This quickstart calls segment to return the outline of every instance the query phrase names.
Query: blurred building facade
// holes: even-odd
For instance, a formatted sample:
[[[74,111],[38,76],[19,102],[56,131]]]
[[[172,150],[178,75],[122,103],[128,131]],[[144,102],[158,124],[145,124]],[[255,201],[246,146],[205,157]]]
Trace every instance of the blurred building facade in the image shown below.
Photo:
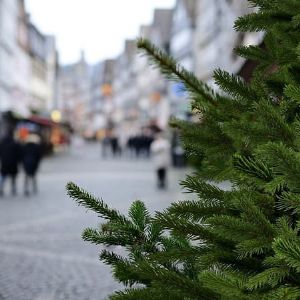
[[[37,114],[50,115],[51,111],[55,106],[57,85],[57,73],[58,59],[54,37],[45,35],[30,21],[30,16],[26,13],[25,0],[1,0],[0,3],[0,119],[3,114],[9,113],[19,118],[29,118],[33,113]]]
[[[218,68],[223,69],[231,73],[237,74],[245,62],[244,59],[236,55],[233,49],[239,46],[251,44],[260,44],[263,35],[255,33],[246,33],[236,32],[233,27],[235,20],[239,17],[253,11],[253,8],[250,8],[247,1],[234,0],[230,1],[210,0],[201,0],[196,7],[195,37],[193,43],[195,55],[194,68],[197,77],[206,82],[213,83],[213,71]]]
[[[115,127],[126,136],[134,132],[137,127],[139,122],[138,97],[138,91],[136,87],[136,74],[133,63],[136,55],[137,55],[137,48],[134,40],[126,40],[124,44],[124,51],[116,58],[116,62],[113,81],[113,96],[111,102],[109,114],[113,116],[109,127]]]
[[[2,0],[0,3],[0,100],[0,107],[1,113],[12,109],[15,105],[14,96],[13,96],[17,81],[15,73],[15,64],[16,54],[18,46],[17,34],[18,30],[18,12],[19,12],[17,0]]]
[[[108,59],[98,63],[93,66],[92,67],[91,79],[90,84],[90,98],[89,117],[90,123],[86,130],[88,130],[87,134],[92,136],[95,132],[99,138],[104,136],[104,129],[108,128],[113,118],[112,113],[117,111],[114,110],[113,95],[113,81],[115,73],[115,69],[116,61],[113,59]]]
[[[158,69],[150,67],[147,57],[136,54],[134,62],[134,67],[136,71],[136,87],[138,91],[139,123],[143,126],[147,126],[150,124],[158,126],[165,129],[168,123],[169,115],[169,102],[167,98],[167,81]],[[170,41],[173,11],[169,9],[157,9],[154,11],[153,20],[151,25],[140,27],[140,37],[142,37],[150,40],[167,53],[170,53]]]
[[[193,72],[195,71],[195,62],[197,55],[193,46],[197,34],[196,30],[197,12],[197,8],[199,1],[195,0],[177,0],[174,9],[172,21],[172,25],[170,45],[170,53],[172,57],[176,58],[179,63],[186,69]],[[168,86],[168,93],[171,109],[171,115],[181,119],[187,119],[190,110],[188,101],[184,99],[183,87],[181,83],[170,82]]]
[[[49,55],[53,52],[55,53],[54,43],[50,41],[54,38],[43,35],[33,23],[29,23],[29,49],[31,69],[30,92],[30,96],[29,107],[31,111],[36,112],[40,112],[45,113],[52,105],[54,93],[53,92],[52,80],[50,80],[50,76],[55,76],[52,69],[50,73],[50,66]]]
[[[233,49],[241,45],[258,44],[262,41],[262,34],[236,33],[233,28],[234,22],[238,17],[250,12],[253,9],[248,7],[247,1],[234,0],[230,1],[212,0],[177,0],[173,9],[155,9],[151,24],[141,26],[139,36],[148,39],[177,60],[184,68],[195,73],[197,77],[214,87],[213,72],[216,68],[222,68],[231,73],[237,74],[244,64],[244,60],[236,55]],[[163,129],[167,128],[169,117],[174,116],[181,119],[187,119],[191,118],[189,103],[181,83],[167,82],[157,69],[152,68],[149,64],[147,57],[141,56],[131,40],[129,49],[127,40],[124,50],[116,60],[116,72],[113,81],[113,98],[112,103],[116,103],[113,110],[117,110],[119,118],[116,125],[124,133],[136,133],[144,127],[154,125]]]
[[[83,52],[78,62],[68,65],[59,66],[59,55],[57,51],[55,38],[44,34],[31,21],[26,11],[24,0],[0,0],[0,113],[10,111],[25,118],[34,113],[49,115],[53,110],[61,112],[63,120],[69,121],[74,129],[82,134],[92,136],[111,128],[128,136],[136,134],[144,127],[154,125],[163,129],[167,128],[170,115],[186,120],[190,117],[189,101],[185,98],[184,88],[180,83],[168,82],[157,69],[150,67],[147,58],[139,53],[134,40],[125,40],[123,51],[115,58],[104,60],[92,66],[87,63]],[[177,0],[173,9],[155,9],[151,23],[140,27],[139,36],[149,39],[160,48],[177,59],[180,64],[197,75],[202,80],[213,85],[213,69],[221,68],[238,75],[246,61],[235,55],[233,48],[242,45],[262,43],[262,34],[237,33],[233,29],[233,23],[238,17],[252,11],[247,5],[247,1],[235,0]]]
[[[59,60],[59,55],[56,46],[56,41],[55,37],[51,35],[47,35],[46,38],[46,64],[47,68],[46,77],[47,84],[49,91],[48,97],[46,103],[46,112],[50,112],[57,109],[58,107],[58,82]]]
[[[16,81],[15,86],[15,90],[12,102],[16,102],[16,105],[13,105],[12,110],[17,112],[23,116],[28,116],[30,113],[29,105],[30,95],[30,89],[31,67],[30,57],[29,52],[30,47],[29,40],[29,30],[28,25],[29,19],[25,9],[25,5],[24,1],[18,1],[18,9],[17,32],[17,45],[15,55],[15,77]]]
[[[58,73],[58,110],[60,110],[65,120],[67,120],[76,132],[83,134],[85,129],[88,127],[90,122],[88,118],[88,114],[91,103],[90,98],[90,81],[91,67],[86,61],[84,52],[82,50],[80,60],[73,64],[60,66]]]

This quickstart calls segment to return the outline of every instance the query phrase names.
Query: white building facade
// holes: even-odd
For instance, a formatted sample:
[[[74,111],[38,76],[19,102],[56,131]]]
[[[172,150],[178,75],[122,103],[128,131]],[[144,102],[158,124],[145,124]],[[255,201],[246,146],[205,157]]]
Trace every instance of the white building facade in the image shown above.
[[[14,100],[13,96],[16,83],[15,66],[15,57],[18,45],[17,44],[18,15],[18,0],[1,0],[0,3],[0,111],[3,112],[8,111],[13,109],[14,105]]]
[[[259,44],[262,38],[262,34],[252,33],[246,33],[236,32],[233,27],[236,19],[241,16],[251,12],[254,8],[250,8],[248,1],[234,0],[230,1],[218,0],[200,0],[196,8],[197,9],[196,22],[196,33],[194,41],[195,63],[195,74],[202,80],[213,84],[213,72],[216,68],[220,68],[234,74],[238,73],[245,60],[236,55],[233,49],[242,45],[255,44]]]
[[[25,9],[25,0],[1,0],[0,3],[0,112],[12,111],[15,115],[22,117],[27,117],[31,115],[32,110],[38,112],[49,112],[53,105],[56,81],[55,71],[57,63],[56,58],[55,40],[54,37],[47,37],[40,32],[37,27],[31,23]]]
[[[134,67],[134,60],[137,53],[136,45],[134,40],[126,40],[125,43],[123,52],[117,57],[115,67],[113,84],[112,88],[113,92],[113,97],[110,102],[107,100],[107,108],[111,117],[111,127],[115,127],[119,134],[125,139],[136,131],[139,126],[139,115],[138,92],[136,84],[136,71]]]
[[[144,126],[155,125],[164,130],[167,128],[170,114],[169,102],[167,96],[167,81],[157,68],[154,68],[149,65],[149,61],[146,56],[136,55],[134,62],[134,67],[136,71],[136,87],[138,91],[139,105],[139,119],[140,127]],[[167,9],[155,9],[153,19],[151,25],[141,27],[140,32],[141,37],[148,39],[158,47],[168,53],[170,49],[170,40],[173,10]]]
[[[17,112],[20,116],[26,117],[30,115],[30,81],[32,73],[31,64],[31,59],[29,53],[30,46],[29,41],[28,21],[28,17],[25,10],[25,5],[24,0],[18,0],[18,12],[17,35],[17,44],[16,51],[14,56],[15,66],[15,85],[13,95],[14,100],[13,103],[13,111]]]
[[[59,65],[58,64],[58,54],[56,48],[56,40],[54,36],[51,36],[47,35],[46,38],[46,59],[47,73],[46,80],[48,87],[49,91],[48,96],[46,100],[46,112],[50,112],[57,109],[58,107],[58,72]]]
[[[174,10],[172,22],[172,26],[170,44],[170,54],[186,69],[193,72],[195,71],[196,54],[194,50],[194,44],[196,33],[196,20],[197,6],[200,1],[194,0],[177,0]],[[189,103],[182,91],[183,84],[171,82],[168,87],[169,91],[168,93],[171,109],[171,115],[181,119],[188,119],[190,110]]]
[[[58,73],[58,108],[61,112],[64,120],[70,123],[74,130],[79,133],[84,134],[84,132],[89,125],[89,118],[88,118],[90,102],[90,65],[86,62],[84,52],[82,52],[80,60],[73,64],[62,66],[60,66]]]
[[[113,82],[115,67],[115,60],[109,59],[100,62],[93,66],[91,75],[90,106],[89,112],[90,120],[89,130],[91,135],[99,138],[103,137],[105,129],[109,126],[109,123],[113,117],[113,92],[112,86]]]

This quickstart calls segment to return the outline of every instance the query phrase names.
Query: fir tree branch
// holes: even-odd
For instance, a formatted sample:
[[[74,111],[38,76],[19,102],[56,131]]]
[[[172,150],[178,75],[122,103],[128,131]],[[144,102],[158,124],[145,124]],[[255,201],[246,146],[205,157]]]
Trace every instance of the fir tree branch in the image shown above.
[[[258,97],[257,93],[247,84],[244,81],[241,77],[235,76],[228,73],[228,72],[218,69],[214,71],[214,78],[216,83],[222,90],[236,98],[242,97],[240,98],[242,98],[249,103],[254,102]]]
[[[270,30],[275,24],[284,25],[288,25],[291,20],[291,18],[290,17],[283,14],[276,14],[273,12],[269,11],[265,12],[266,11],[260,11],[262,12],[248,14],[237,19],[234,26],[235,30],[242,32],[247,32],[247,31],[251,32],[260,31]]]
[[[233,161],[234,168],[240,171],[244,174],[246,174],[252,177],[261,179],[267,182],[271,181],[274,178],[274,174],[273,174],[271,169],[262,161],[256,158],[252,157],[247,157],[236,154]]]
[[[97,198],[92,195],[79,187],[75,184],[70,182],[71,183],[68,183],[66,188],[67,188],[68,195],[75,200],[78,204],[99,214],[99,216],[105,219],[113,221],[119,222],[122,224],[126,224],[129,222],[126,218],[126,217],[122,215],[117,211],[113,209],[110,209],[107,204],[104,203],[102,199]]]
[[[139,270],[153,280],[153,281],[161,286],[162,285],[168,286],[171,290],[175,292],[177,291],[182,294],[189,298],[197,300],[197,299],[202,300],[211,300],[218,299],[213,291],[202,287],[200,282],[198,280],[194,280],[185,276],[179,272],[172,271],[165,268],[161,266],[153,265],[145,262],[139,265]]]
[[[103,250],[100,255],[99,257],[101,261],[102,261],[113,268],[113,273],[115,278],[126,286],[131,286],[134,284],[143,284],[147,285],[151,282],[146,278],[144,277],[136,270],[135,263],[112,252],[106,251],[108,250]]]
[[[277,288],[273,289],[266,293],[264,297],[263,296],[263,300],[276,300],[280,299],[291,300],[298,300],[300,297],[300,289],[297,287],[289,287],[284,286]]]
[[[246,276],[244,274],[220,268],[220,266],[216,266],[215,270],[207,271],[202,272],[199,277],[202,282],[203,282],[205,287],[213,290],[219,294],[222,299],[233,299],[235,298],[240,300],[244,300],[257,299],[257,298],[249,296],[245,291]]]
[[[217,106],[217,104],[213,90],[208,87],[205,83],[201,82],[195,77],[193,73],[188,71],[176,62],[176,60],[171,57],[165,52],[161,50],[156,47],[146,39],[141,38],[137,40],[137,47],[145,51],[151,60],[161,71],[168,78],[172,80],[184,83],[186,89],[190,94],[192,99],[198,99],[200,95],[207,101],[212,105]]]
[[[300,269],[300,244],[299,237],[295,237],[295,239],[289,239],[282,237],[276,239],[273,244],[274,249],[277,257],[285,261],[285,262],[289,267],[294,268],[297,272],[299,277]]]
[[[183,300],[182,295],[181,295],[177,293],[167,291],[169,290],[158,288],[154,288],[149,287],[145,288],[137,288],[125,289],[127,290],[117,292],[108,299],[113,300],[136,300],[140,299],[147,300]]]
[[[139,230],[144,231],[146,227],[150,222],[150,215],[146,208],[145,204],[143,202],[139,201],[134,201],[129,210],[129,216],[133,222],[139,229]]]
[[[279,285],[289,274],[291,270],[290,268],[286,267],[282,266],[284,267],[278,267],[270,268],[250,278],[247,284],[247,288],[251,290],[259,289],[265,286],[266,285],[273,287],[273,288]]]

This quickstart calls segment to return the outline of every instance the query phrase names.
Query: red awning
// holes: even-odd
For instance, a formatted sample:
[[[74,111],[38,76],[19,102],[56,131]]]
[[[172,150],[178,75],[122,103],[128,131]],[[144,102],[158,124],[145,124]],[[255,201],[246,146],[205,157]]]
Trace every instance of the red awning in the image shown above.
[[[55,125],[56,123],[52,121],[53,120],[47,118],[34,115],[35,116],[31,116],[28,120],[32,122],[36,123],[40,125],[51,127]]]

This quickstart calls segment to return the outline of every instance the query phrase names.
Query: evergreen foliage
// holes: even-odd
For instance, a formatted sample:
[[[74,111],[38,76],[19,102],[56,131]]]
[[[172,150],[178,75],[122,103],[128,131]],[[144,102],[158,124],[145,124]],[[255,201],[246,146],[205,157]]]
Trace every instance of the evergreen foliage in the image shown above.
[[[114,300],[129,299],[223,299],[300,299],[300,156],[299,152],[300,142],[300,4],[299,0],[251,0],[250,3],[259,8],[257,12],[238,19],[234,27],[241,31],[265,31],[264,47],[254,46],[241,47],[236,50],[239,55],[258,62],[252,82],[247,84],[240,78],[220,70],[215,71],[215,80],[221,90],[217,93],[183,68],[173,59],[146,40],[140,39],[138,45],[150,58],[151,62],[156,66],[170,79],[183,83],[190,99],[193,112],[199,115],[199,121],[193,124],[176,120],[172,121],[172,125],[180,128],[185,148],[190,155],[203,157],[201,168],[194,174],[186,178],[182,185],[186,192],[191,194],[192,200],[174,203],[167,209],[151,217],[143,203],[139,201],[133,202],[127,217],[109,208],[102,200],[94,197],[71,183],[67,186],[69,195],[82,205],[94,211],[108,221],[97,229],[86,229],[82,237],[86,240],[103,246],[118,245],[126,249],[126,256],[103,249],[99,258],[112,267],[115,278],[128,288],[109,297]],[[215,183],[225,180],[232,184],[232,189],[227,192],[216,187]]]

